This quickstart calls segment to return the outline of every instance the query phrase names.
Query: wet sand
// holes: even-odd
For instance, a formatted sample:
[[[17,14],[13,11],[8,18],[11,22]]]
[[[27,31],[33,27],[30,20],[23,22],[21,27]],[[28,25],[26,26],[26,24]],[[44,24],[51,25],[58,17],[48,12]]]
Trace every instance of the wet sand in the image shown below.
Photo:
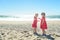
[[[33,34],[33,31],[31,25],[32,22],[28,21],[0,21],[0,40],[50,40],[48,39],[52,40],[60,40],[60,21],[47,21],[48,27],[47,31],[46,29],[47,33],[46,32],[47,36],[45,37],[41,36],[42,34],[40,27],[39,23],[40,24],[38,21],[37,33],[38,31],[39,36]],[[55,39],[53,39],[53,38],[54,38]]]

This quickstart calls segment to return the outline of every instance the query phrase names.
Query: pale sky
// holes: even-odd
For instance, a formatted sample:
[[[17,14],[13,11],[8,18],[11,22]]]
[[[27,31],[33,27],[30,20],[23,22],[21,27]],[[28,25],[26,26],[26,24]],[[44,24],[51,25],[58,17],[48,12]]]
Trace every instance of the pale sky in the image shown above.
[[[15,15],[28,14],[35,14],[33,13],[38,12],[40,14],[42,12],[44,12],[49,15],[60,15],[60,0],[0,0],[0,15]]]

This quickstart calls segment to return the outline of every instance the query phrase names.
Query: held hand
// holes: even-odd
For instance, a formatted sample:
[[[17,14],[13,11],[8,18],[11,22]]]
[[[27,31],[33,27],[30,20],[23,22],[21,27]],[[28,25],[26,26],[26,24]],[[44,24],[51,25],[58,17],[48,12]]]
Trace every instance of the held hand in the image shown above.
[[[39,17],[37,21],[40,22],[40,18]]]
[[[39,17],[38,19],[40,19]]]

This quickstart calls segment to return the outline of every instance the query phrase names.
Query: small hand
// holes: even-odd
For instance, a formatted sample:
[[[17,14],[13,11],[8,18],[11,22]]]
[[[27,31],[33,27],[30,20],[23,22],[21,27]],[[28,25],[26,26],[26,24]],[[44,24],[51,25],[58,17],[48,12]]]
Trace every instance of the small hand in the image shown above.
[[[39,17],[38,19],[40,19]]]

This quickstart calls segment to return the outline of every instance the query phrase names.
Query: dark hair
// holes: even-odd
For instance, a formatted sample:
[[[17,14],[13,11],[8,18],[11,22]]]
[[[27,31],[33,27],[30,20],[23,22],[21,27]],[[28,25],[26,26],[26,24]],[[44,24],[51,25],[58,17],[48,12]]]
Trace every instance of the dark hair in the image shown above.
[[[42,11],[41,15],[45,15],[44,11],[43,13]]]
[[[38,15],[38,13],[35,13],[35,15]]]

